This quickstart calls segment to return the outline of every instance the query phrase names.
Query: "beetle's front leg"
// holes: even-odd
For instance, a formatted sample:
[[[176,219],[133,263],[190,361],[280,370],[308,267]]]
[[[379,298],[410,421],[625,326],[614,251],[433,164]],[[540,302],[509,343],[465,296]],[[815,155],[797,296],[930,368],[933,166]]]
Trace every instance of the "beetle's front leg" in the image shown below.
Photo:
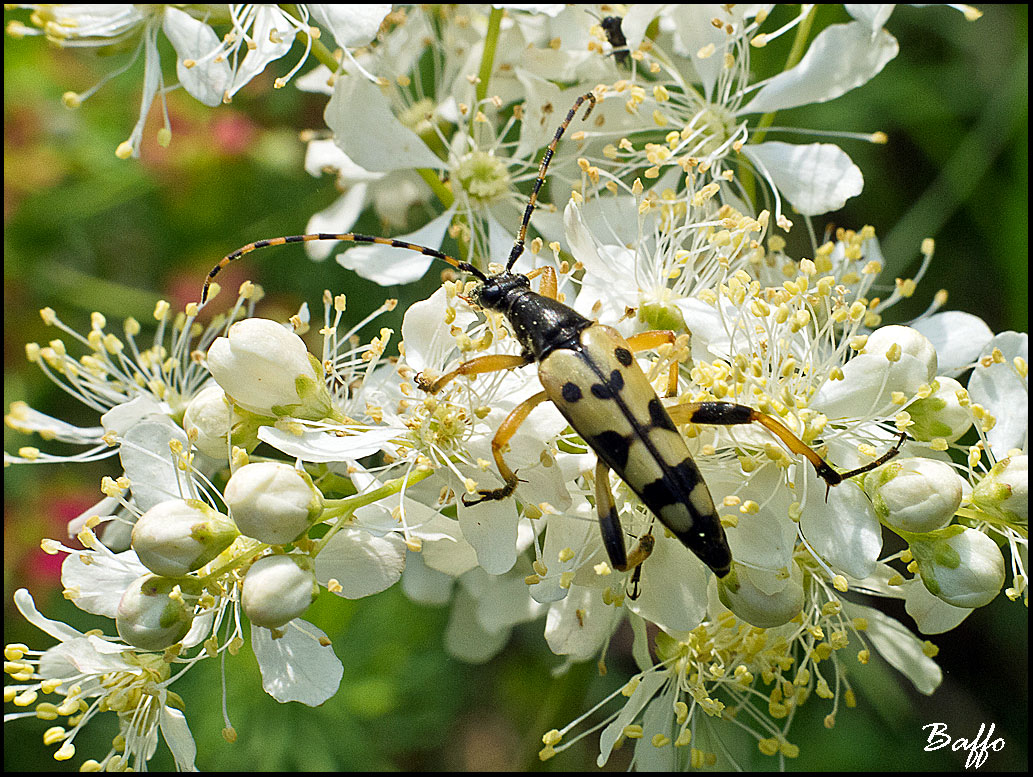
[[[432,394],[440,391],[455,378],[463,375],[470,376],[517,368],[534,362],[534,358],[524,355],[514,355],[498,354],[476,357],[462,363],[456,368],[432,381],[427,379],[421,374],[417,375],[415,382],[420,389]]]
[[[500,474],[505,482],[503,487],[495,489],[478,491],[480,498],[468,501],[465,494],[462,501],[466,507],[470,507],[484,501],[505,499],[513,494],[519,481],[515,473],[507,466],[502,455],[502,451],[534,407],[549,398],[545,391],[541,391],[526,400],[513,409],[497,430],[491,444],[493,456]]]

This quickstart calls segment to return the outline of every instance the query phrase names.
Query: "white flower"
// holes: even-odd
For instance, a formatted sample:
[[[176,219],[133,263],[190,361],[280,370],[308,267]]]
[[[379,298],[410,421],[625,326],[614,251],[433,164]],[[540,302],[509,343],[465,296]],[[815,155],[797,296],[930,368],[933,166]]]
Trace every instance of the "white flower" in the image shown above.
[[[20,588],[14,595],[15,604],[25,619],[57,640],[58,644],[44,651],[33,650],[23,645],[10,645],[5,650],[5,672],[18,684],[4,686],[18,707],[36,707],[32,710],[4,718],[30,716],[53,720],[58,716],[68,716],[70,728],[54,727],[48,731],[48,744],[62,743],[54,755],[57,761],[66,761],[75,755],[74,737],[102,711],[116,711],[123,746],[113,749],[99,762],[89,759],[82,768],[144,770],[160,735],[171,750],[178,770],[193,771],[196,747],[181,708],[182,700],[168,689],[171,679],[170,666],[160,654],[143,653],[93,632],[83,634],[61,622],[47,619],[38,612],[28,591]],[[47,694],[48,700],[36,704],[40,690]],[[53,695],[64,698],[59,702]]]
[[[296,35],[302,35],[306,43],[305,53],[289,73],[277,79],[276,86],[283,86],[305,62],[319,31],[308,24],[310,16],[333,32],[341,47],[365,46],[375,35],[381,21],[391,9],[389,4],[347,5],[295,5],[296,16],[271,5],[188,6],[115,4],[101,5],[58,4],[33,6],[32,28],[18,23],[8,26],[8,35],[45,35],[50,41],[64,47],[88,47],[103,50],[134,46],[128,61],[84,94],[66,93],[65,104],[76,108],[109,80],[127,71],[144,52],[144,82],[139,117],[130,137],[117,148],[119,158],[138,157],[145,123],[155,98],[160,100],[164,124],[158,134],[159,145],[167,146],[172,136],[164,94],[175,86],[166,86],[160,55],[159,33],[163,33],[174,49],[179,85],[203,104],[213,107],[230,101],[233,95],[274,61],[292,49]],[[228,24],[230,30],[221,36],[212,28]]]

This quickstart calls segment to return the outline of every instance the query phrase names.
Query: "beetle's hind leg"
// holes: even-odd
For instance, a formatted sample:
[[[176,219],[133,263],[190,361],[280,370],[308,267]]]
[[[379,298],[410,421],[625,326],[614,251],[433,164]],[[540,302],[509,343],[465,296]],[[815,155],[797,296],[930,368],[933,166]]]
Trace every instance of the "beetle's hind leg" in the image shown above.
[[[468,501],[465,494],[463,498],[464,505],[468,507],[484,501],[505,499],[513,494],[519,481],[514,471],[510,469],[503,458],[502,451],[534,407],[548,399],[546,392],[541,391],[526,400],[513,409],[497,430],[491,444],[493,457],[499,472],[505,482],[503,487],[495,489],[478,491],[479,498]]]
[[[630,553],[627,552],[623,530],[617,513],[609,483],[609,466],[599,458],[595,472],[595,491],[597,512],[604,546],[612,567],[621,572],[635,569],[630,597],[635,600],[638,596],[638,588],[641,565],[652,552],[655,542],[653,535],[649,533],[642,535]]]
[[[843,481],[872,470],[896,456],[906,438],[903,432],[894,446],[884,454],[868,464],[843,472],[838,472],[814,450],[777,419],[745,405],[722,402],[699,402],[675,405],[666,408],[676,424],[691,423],[713,425],[736,425],[759,423],[775,435],[791,452],[805,456],[829,487],[837,485]]]

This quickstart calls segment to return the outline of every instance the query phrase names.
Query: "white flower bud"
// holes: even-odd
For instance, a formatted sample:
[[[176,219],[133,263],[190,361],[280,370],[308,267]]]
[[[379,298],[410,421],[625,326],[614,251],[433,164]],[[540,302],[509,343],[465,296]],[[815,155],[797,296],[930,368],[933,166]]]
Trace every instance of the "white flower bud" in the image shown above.
[[[732,572],[723,578],[717,578],[719,600],[739,618],[757,627],[770,628],[785,624],[801,612],[804,604],[803,575],[797,564],[791,563],[790,578],[782,589],[774,593],[768,593],[758,587],[750,577],[749,571],[737,563],[733,563]]]
[[[869,335],[863,352],[880,356],[886,355],[891,356],[896,354],[895,346],[899,348],[899,355],[907,355],[915,358],[926,367],[926,382],[932,382],[937,372],[937,356],[935,348],[929,339],[913,328],[897,325],[890,325],[878,328]]]
[[[919,573],[927,589],[943,601],[956,607],[975,608],[986,605],[996,597],[1005,583],[1005,563],[1001,551],[993,540],[978,530],[955,525],[931,533],[906,537],[918,566]]]
[[[1023,454],[1001,460],[979,482],[973,490],[972,500],[978,507],[1005,522],[1028,527],[1028,456]]]
[[[303,614],[315,600],[319,592],[313,563],[309,557],[291,554],[266,556],[254,562],[245,576],[242,592],[242,605],[246,615],[254,625],[269,628],[279,628]]]
[[[881,521],[889,527],[910,532],[925,533],[944,527],[950,522],[962,503],[964,481],[951,466],[938,460],[918,457],[894,460],[880,467],[865,477],[864,490],[872,500],[876,513]]]
[[[214,384],[203,389],[189,401],[184,413],[183,429],[193,436],[193,445],[205,455],[225,462],[228,458],[231,444],[249,451],[254,449],[258,443],[256,423],[253,416],[230,403],[221,387]]]
[[[935,379],[935,390],[927,397],[915,401],[906,407],[913,423],[907,430],[916,440],[929,441],[941,437],[948,442],[954,442],[966,433],[971,426],[973,421],[970,409],[961,405],[958,396],[958,391],[964,391],[963,386],[955,379],[944,376],[940,376]]]
[[[309,475],[287,464],[274,462],[258,462],[241,467],[231,476],[224,490],[224,499],[239,530],[245,535],[269,544],[281,544],[290,542],[306,531],[321,514],[323,507],[322,494],[313,484]]]
[[[208,368],[217,382],[234,401],[248,411],[265,416],[289,415],[309,419],[321,419],[333,415],[330,396],[323,379],[322,365],[307,351],[304,343],[298,335],[272,320],[249,318],[231,325],[227,337],[218,337],[210,347],[207,356]]]
[[[120,637],[127,643],[141,649],[155,651],[162,650],[182,640],[190,630],[194,615],[194,606],[192,602],[200,592],[195,581],[187,579],[173,579],[151,575],[143,575],[131,584],[120,599],[116,613],[116,628]]]
[[[205,565],[227,548],[238,537],[238,531],[230,518],[198,500],[173,499],[162,502],[147,510],[138,520],[133,529],[131,544],[141,562],[154,573],[169,577],[180,577]]]

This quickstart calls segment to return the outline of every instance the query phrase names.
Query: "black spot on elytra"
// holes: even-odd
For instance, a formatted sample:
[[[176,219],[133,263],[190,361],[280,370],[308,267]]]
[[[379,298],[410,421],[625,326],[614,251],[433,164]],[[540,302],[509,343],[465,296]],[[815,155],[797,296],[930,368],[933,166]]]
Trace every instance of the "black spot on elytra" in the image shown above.
[[[677,430],[673,422],[659,398],[653,397],[648,404],[651,425],[655,428],[663,429],[676,432]]]
[[[611,373],[606,383],[599,383],[591,385],[591,390],[594,396],[600,399],[611,399],[617,396],[624,387],[624,380],[620,370],[615,369]]]
[[[696,510],[689,498],[693,490],[702,480],[699,470],[691,458],[686,458],[677,465],[669,469],[659,478],[644,486],[641,492],[641,496],[646,505],[655,510],[667,505],[681,502],[686,504],[692,514],[696,515]]]
[[[628,349],[621,347],[617,347],[614,352],[614,354],[619,363],[626,367],[630,366],[633,359],[632,354]]]
[[[582,392],[580,387],[576,384],[572,382],[566,382],[561,389],[561,393],[564,400],[569,403],[574,403],[582,398]]]
[[[622,472],[626,467],[628,460],[631,442],[617,431],[607,430],[593,437],[591,441],[592,447],[597,451],[605,452],[603,457],[611,467]]]

